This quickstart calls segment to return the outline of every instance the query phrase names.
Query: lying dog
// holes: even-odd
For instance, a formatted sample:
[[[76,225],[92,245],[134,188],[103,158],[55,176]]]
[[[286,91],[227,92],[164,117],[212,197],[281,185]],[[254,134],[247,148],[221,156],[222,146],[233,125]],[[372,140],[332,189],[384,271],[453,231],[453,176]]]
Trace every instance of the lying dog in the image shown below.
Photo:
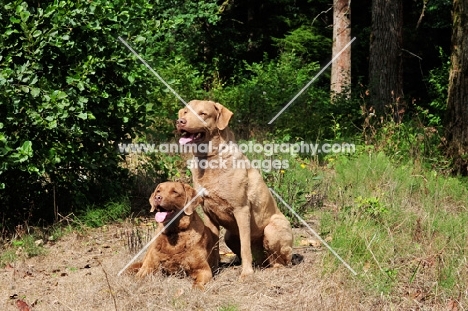
[[[190,108],[186,107],[179,111],[177,123],[177,130],[182,136],[179,141],[180,144],[193,144],[206,147],[193,151],[195,162],[205,165],[195,165],[193,161],[191,169],[194,183],[196,188],[204,187],[207,191],[204,197],[203,209],[208,217],[204,223],[219,237],[219,226],[226,228],[225,241],[228,247],[241,258],[242,262],[241,278],[253,273],[252,263],[254,258],[257,263],[266,263],[272,266],[287,265],[291,263],[293,238],[290,223],[278,208],[258,169],[247,166],[244,168],[234,165],[240,161],[245,163],[249,161],[238,149],[222,150],[222,146],[234,141],[233,133],[228,128],[228,123],[233,113],[220,104],[210,101],[193,100],[189,104]]]
[[[194,279],[193,287],[203,289],[205,284],[212,278],[212,269],[217,268],[219,254],[215,253],[217,240],[211,231],[204,224],[202,220],[195,210],[196,206],[202,203],[201,196],[197,197],[184,211],[180,216],[167,226],[170,221],[198,194],[190,185],[174,182],[166,182],[158,185],[149,200],[151,207],[151,212],[156,211],[155,219],[159,223],[158,232],[164,230],[156,239],[146,254],[143,261],[132,265],[127,271],[136,273],[136,277],[143,277],[160,270],[169,274],[174,274],[183,271]]]

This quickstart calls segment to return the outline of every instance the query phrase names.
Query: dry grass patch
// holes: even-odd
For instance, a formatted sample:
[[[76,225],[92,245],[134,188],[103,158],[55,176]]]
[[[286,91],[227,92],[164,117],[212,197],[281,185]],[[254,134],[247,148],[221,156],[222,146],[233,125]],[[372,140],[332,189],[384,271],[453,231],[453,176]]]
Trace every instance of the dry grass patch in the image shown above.
[[[240,266],[227,266],[208,284],[205,291],[193,290],[189,279],[172,276],[155,275],[142,280],[137,280],[132,276],[125,275],[118,277],[117,273],[134,255],[128,251],[125,232],[133,228],[128,224],[119,224],[67,235],[57,242],[45,245],[46,255],[24,259],[6,266],[0,273],[0,310],[17,310],[14,297],[34,305],[34,310],[240,310],[350,310],[366,310],[379,301],[371,297],[366,297],[359,287],[351,285],[349,271],[340,269],[332,275],[323,275],[321,263],[323,251],[317,251],[310,247],[298,247],[295,252],[304,255],[303,263],[288,268],[257,270],[253,276],[244,282],[239,282]],[[305,234],[296,232],[296,236]]]

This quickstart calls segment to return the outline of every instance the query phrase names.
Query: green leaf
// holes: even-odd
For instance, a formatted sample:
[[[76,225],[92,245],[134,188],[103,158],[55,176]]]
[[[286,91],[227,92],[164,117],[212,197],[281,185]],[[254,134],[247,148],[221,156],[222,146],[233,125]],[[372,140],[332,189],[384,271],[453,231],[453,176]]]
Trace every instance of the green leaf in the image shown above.
[[[33,97],[37,97],[40,93],[40,88],[31,87],[30,92],[30,93]]]
[[[81,119],[86,120],[88,118],[88,114],[86,112],[82,112],[78,114],[77,117]]]
[[[83,91],[85,89],[84,85],[82,81],[79,81],[77,84],[77,88],[81,91]]]
[[[17,148],[18,151],[22,154],[28,156],[32,156],[33,152],[32,146],[32,142],[30,141],[25,141],[21,147]]]
[[[8,36],[12,34],[13,33],[17,33],[19,32],[15,29],[7,29],[9,30],[5,31],[5,35]],[[11,21],[11,18],[10,19]]]
[[[21,21],[21,20],[13,16],[10,16],[10,22],[15,23],[20,23]]]
[[[54,120],[50,122],[49,121],[48,128],[51,129],[57,128],[57,122],[58,121]]]
[[[146,38],[140,35],[139,35],[135,38],[134,42],[145,42],[146,40]]]
[[[20,17],[23,22],[26,22],[28,19],[30,15],[31,14],[27,11],[23,11],[20,13]]]
[[[37,84],[35,83],[39,80],[38,79],[36,75],[32,78],[34,79],[30,82],[30,86],[31,85]]]
[[[65,92],[61,91],[58,91],[57,96],[56,98],[60,100],[61,99],[63,99],[67,97],[68,96]]]

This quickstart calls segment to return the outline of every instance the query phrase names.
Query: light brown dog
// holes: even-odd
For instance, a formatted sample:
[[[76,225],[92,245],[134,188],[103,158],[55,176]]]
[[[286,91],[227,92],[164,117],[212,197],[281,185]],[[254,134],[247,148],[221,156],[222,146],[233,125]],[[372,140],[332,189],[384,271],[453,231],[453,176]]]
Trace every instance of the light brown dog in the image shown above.
[[[191,169],[194,183],[196,189],[203,187],[207,190],[204,196],[203,210],[209,216],[205,220],[205,224],[212,230],[215,235],[219,236],[219,227],[223,226],[226,230],[225,239],[227,246],[241,258],[242,262],[241,278],[253,273],[252,262],[266,263],[272,266],[287,265],[291,263],[293,238],[290,223],[278,208],[259,171],[249,165],[248,159],[236,148],[222,148],[227,144],[234,141],[233,133],[228,129],[228,123],[233,113],[220,104],[210,101],[193,100],[189,103],[190,109],[186,107],[179,111],[177,123],[177,130],[182,136],[179,141],[182,145],[187,144],[194,144],[200,148],[193,150],[194,157],[192,161]]]
[[[210,229],[205,226],[202,220],[195,210],[196,206],[202,203],[202,196],[197,197],[177,218],[178,213],[198,194],[190,185],[176,182],[166,182],[158,185],[149,200],[151,207],[151,212],[156,211],[155,219],[159,224],[158,233],[163,230],[150,247],[142,262],[134,264],[127,271],[136,273],[136,277],[142,277],[161,270],[165,273],[172,274],[184,272],[194,279],[194,287],[202,289],[207,282],[212,278],[212,270],[218,266],[218,255],[216,246],[217,240]]]

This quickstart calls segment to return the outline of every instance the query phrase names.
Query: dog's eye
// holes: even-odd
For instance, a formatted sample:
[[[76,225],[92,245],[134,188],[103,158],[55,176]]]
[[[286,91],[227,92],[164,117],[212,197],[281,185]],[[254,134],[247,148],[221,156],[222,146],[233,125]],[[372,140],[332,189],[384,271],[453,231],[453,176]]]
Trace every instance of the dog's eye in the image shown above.
[[[202,116],[206,116],[207,114],[208,113],[202,112],[198,113]]]
[[[173,190],[172,189],[172,193],[176,195],[180,195],[179,194],[177,191]]]

